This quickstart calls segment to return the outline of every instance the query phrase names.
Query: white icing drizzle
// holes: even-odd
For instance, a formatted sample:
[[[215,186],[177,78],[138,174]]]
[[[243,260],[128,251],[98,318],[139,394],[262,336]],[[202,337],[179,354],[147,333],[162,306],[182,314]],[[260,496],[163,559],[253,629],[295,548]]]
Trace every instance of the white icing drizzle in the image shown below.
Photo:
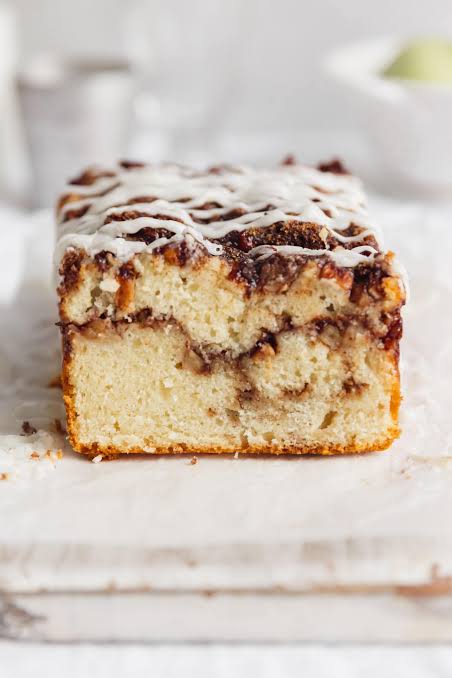
[[[294,246],[288,246],[262,245],[252,249],[249,254],[259,260],[266,259],[276,252],[284,255],[299,254],[303,254],[307,256],[322,256],[326,255],[334,259],[337,265],[343,267],[352,267],[363,261],[363,257],[368,261],[375,257],[377,250],[370,246],[365,245],[348,250],[343,248],[338,248],[334,250],[311,249]]]
[[[332,249],[311,249],[295,246],[262,245],[253,249],[247,255],[257,259],[266,258],[277,252],[286,256],[301,254],[311,256],[327,256],[340,266],[351,267],[376,257],[377,249],[363,243],[363,238],[371,234],[382,249],[381,235],[369,219],[361,184],[355,177],[325,172],[303,165],[281,166],[273,170],[259,170],[242,167],[223,169],[219,172],[197,172],[178,165],[160,165],[125,169],[118,167],[114,169],[114,176],[100,177],[88,186],[68,185],[64,193],[80,195],[80,199],[66,203],[59,211],[59,238],[56,250],[57,265],[68,248],[84,249],[90,257],[103,250],[110,251],[123,262],[140,252],[150,252],[169,243],[192,239],[201,243],[214,257],[223,253],[223,247],[215,241],[234,231],[243,231],[251,227],[264,229],[278,222],[296,221],[313,223],[325,228],[325,237],[330,234],[341,244]],[[174,235],[160,238],[149,244],[124,238],[128,234],[133,234],[145,227],[163,228]],[[138,211],[147,215],[135,218],[105,222],[108,216]],[[353,223],[363,229],[357,236],[347,236],[342,233]],[[83,216],[64,221],[68,212],[87,207]],[[234,210],[244,212],[232,218],[224,218]],[[206,203],[214,203],[221,206],[201,210]],[[349,250],[342,246],[347,243],[358,243]],[[198,223],[195,219],[212,220],[208,223]],[[146,197],[153,198],[153,202],[145,202]]]

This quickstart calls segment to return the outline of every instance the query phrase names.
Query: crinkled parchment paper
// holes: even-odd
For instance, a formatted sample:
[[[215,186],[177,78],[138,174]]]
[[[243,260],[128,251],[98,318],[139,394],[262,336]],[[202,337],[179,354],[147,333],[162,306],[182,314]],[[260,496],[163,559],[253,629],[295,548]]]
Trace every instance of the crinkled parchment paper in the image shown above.
[[[2,248],[0,351],[0,472],[7,475],[0,483],[1,543],[34,538],[65,543],[106,543],[159,545],[251,543],[275,541],[298,542],[308,539],[327,539],[446,535],[450,532],[448,516],[452,514],[452,406],[451,387],[452,363],[452,206],[397,202],[373,197],[371,210],[385,231],[387,245],[396,251],[408,270],[411,282],[411,301],[405,311],[405,336],[402,347],[403,402],[402,413],[403,434],[389,451],[359,457],[270,459],[200,458],[195,466],[185,458],[138,458],[93,464],[69,450],[55,420],[65,423],[60,389],[48,385],[59,373],[59,348],[51,268],[53,229],[50,214],[30,218],[11,212],[4,227],[15,232],[18,240],[6,252]],[[38,431],[30,436],[20,435],[24,420]],[[115,525],[114,534],[105,527]]]

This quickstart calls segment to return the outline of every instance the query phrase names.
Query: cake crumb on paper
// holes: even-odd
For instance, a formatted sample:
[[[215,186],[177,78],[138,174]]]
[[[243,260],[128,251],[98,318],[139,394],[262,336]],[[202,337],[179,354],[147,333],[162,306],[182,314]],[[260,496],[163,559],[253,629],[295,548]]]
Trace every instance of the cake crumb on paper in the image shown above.
[[[0,435],[0,480],[7,480],[14,483],[27,484],[45,477],[56,468],[63,455],[60,447],[61,441],[57,439],[56,435],[43,430],[39,430],[35,433],[25,434]]]
[[[190,459],[189,464],[190,465],[196,465],[198,462],[198,458],[195,456],[194,456]]]
[[[37,429],[28,422],[30,421],[23,421],[22,426],[22,431],[24,435],[29,436],[37,433]]]
[[[46,450],[45,454],[44,455],[45,458],[53,461],[55,459],[61,460],[64,457],[63,452],[61,448],[58,449],[54,451],[50,449]]]

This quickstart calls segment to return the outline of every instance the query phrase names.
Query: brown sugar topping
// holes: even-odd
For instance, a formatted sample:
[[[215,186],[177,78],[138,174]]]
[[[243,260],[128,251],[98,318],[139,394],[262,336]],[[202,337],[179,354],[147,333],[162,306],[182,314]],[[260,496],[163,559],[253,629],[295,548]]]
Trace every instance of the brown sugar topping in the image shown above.
[[[317,169],[322,172],[329,172],[334,174],[345,175],[349,175],[350,173],[343,164],[341,160],[337,159],[332,160],[324,163],[320,163],[317,165]]]

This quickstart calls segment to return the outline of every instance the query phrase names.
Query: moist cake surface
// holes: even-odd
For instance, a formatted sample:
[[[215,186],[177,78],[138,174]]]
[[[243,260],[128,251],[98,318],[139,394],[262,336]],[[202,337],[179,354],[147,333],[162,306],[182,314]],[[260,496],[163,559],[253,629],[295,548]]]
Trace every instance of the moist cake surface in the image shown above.
[[[68,184],[57,205],[59,236],[55,255],[60,274],[59,295],[60,323],[63,341],[63,385],[70,439],[74,449],[89,454],[200,452],[305,453],[347,453],[383,449],[397,436],[400,387],[398,364],[402,326],[400,312],[405,299],[405,282],[395,256],[382,248],[380,233],[369,217],[361,184],[336,161],[316,168],[289,162],[270,170],[220,166],[202,172],[178,165],[148,165],[124,162],[111,169],[90,168]]]

